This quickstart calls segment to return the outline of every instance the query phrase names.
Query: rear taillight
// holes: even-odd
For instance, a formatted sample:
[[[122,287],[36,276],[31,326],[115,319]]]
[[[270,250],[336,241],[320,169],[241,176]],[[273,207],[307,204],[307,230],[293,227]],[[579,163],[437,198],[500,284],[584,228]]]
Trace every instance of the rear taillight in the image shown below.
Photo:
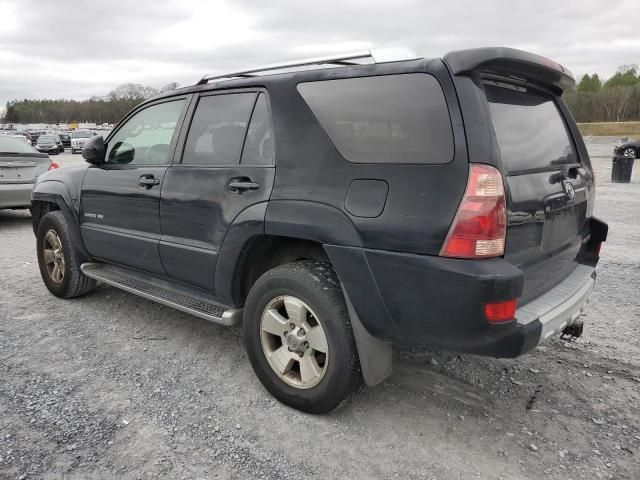
[[[55,162],[51,161],[50,166],[49,165],[48,171],[50,171],[59,168],[59,164],[58,164]]]
[[[506,209],[504,188],[501,173],[494,167],[483,164],[471,164],[468,182],[464,196],[451,226],[440,255],[447,257],[465,258],[474,259],[496,257],[504,254],[504,248],[506,229]]]
[[[484,309],[485,317],[489,323],[501,323],[510,321],[515,318],[516,308],[516,299],[506,301],[489,303],[485,304]]]

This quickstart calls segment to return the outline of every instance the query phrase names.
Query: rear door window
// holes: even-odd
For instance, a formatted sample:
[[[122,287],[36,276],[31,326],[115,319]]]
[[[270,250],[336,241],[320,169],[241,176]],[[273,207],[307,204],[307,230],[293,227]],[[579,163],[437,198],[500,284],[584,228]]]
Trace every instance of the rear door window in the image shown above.
[[[382,163],[437,164],[447,163],[452,160],[454,148],[451,121],[443,90],[433,75],[420,73],[404,74],[332,80],[302,83],[297,86],[298,90],[339,152],[345,159],[355,163]]]
[[[218,166],[237,165],[239,162],[248,122],[256,97],[256,93],[235,93],[231,94],[212,95],[201,97],[198,102],[188,134],[183,154],[182,165],[203,165]]]
[[[272,165],[274,162],[275,152],[273,128],[267,105],[266,97],[264,93],[260,93],[256,102],[247,133],[243,151],[241,163],[244,165]]]
[[[494,128],[501,154],[502,163],[510,173],[530,170],[551,169],[558,165],[570,164],[578,162],[577,157],[564,120],[552,96],[536,89],[496,82],[485,83],[485,90],[491,113]]]

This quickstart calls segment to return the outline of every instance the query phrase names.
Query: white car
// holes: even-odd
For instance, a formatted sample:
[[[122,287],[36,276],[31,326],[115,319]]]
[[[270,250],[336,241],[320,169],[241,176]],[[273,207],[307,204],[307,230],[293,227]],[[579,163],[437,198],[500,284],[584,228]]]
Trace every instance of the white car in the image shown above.
[[[71,149],[73,154],[81,152],[85,142],[95,135],[91,132],[86,130],[76,130],[71,132]]]

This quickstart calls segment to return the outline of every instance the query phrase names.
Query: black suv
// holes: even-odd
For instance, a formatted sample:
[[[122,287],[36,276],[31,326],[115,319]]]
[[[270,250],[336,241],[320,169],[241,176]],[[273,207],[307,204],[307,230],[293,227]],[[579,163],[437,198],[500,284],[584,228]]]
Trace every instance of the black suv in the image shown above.
[[[274,396],[295,408],[314,413],[330,411],[357,391],[362,383],[377,385],[391,372],[391,344],[430,346],[495,357],[514,357],[534,348],[542,340],[556,333],[579,336],[583,327],[580,316],[594,286],[599,250],[608,226],[592,216],[595,188],[591,164],[581,136],[560,95],[575,82],[569,71],[545,58],[509,48],[485,48],[450,53],[438,60],[385,51],[310,60],[202,79],[197,85],[170,92],[143,103],[126,116],[106,139],[94,136],[82,149],[88,164],[57,170],[41,176],[32,195],[39,265],[45,285],[55,295],[67,299],[89,293],[97,280],[217,323],[232,325],[242,322],[248,356],[259,379]]]

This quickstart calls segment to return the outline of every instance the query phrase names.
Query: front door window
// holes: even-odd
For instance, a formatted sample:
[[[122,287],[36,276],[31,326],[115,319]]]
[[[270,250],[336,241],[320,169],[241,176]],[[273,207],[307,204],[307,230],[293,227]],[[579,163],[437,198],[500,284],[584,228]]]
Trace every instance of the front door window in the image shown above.
[[[153,105],[137,113],[126,122],[114,135],[109,142],[106,160],[107,164],[120,164],[144,166],[166,165],[170,163],[171,157],[170,145],[186,100],[181,99],[160,104]]]

